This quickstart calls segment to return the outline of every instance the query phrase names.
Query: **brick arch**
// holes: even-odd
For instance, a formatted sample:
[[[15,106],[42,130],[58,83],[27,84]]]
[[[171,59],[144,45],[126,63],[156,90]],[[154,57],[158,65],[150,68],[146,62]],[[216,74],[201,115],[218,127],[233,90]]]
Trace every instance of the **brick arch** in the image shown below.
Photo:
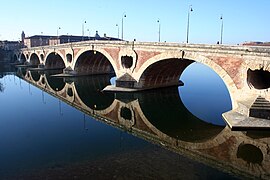
[[[173,59],[177,59],[192,60],[192,61],[201,63],[209,67],[218,74],[225,84],[229,92],[232,102],[233,109],[237,107],[237,104],[235,99],[234,94],[237,90],[237,88],[233,80],[227,72],[219,65],[207,57],[203,56],[198,53],[192,53],[186,52],[185,54],[182,50],[178,52],[170,53],[163,53],[155,56],[146,61],[142,66],[140,66],[138,70],[133,73],[133,77],[138,83],[143,74],[147,69],[149,67],[153,64],[164,61],[164,60]]]
[[[48,51],[47,51],[45,56],[44,59],[44,65],[45,65],[49,55],[52,53],[57,53],[62,59],[65,65],[66,68],[67,66],[67,61],[64,59],[66,59],[64,53],[63,55],[61,51],[50,50]]]
[[[74,59],[72,63],[72,67],[71,67],[74,71],[77,61],[82,54],[88,51],[95,51],[100,53],[106,57],[109,61],[112,66],[114,71],[116,75],[116,77],[119,77],[120,76],[119,72],[120,73],[117,67],[118,67],[116,61],[117,60],[114,60],[112,56],[106,51],[104,49],[100,48],[97,47],[93,48],[89,46],[90,47],[80,49],[76,54],[73,59]]]
[[[37,62],[38,60],[37,64],[33,64],[36,65],[40,64],[40,62],[41,62],[38,54],[34,52],[32,52],[29,56],[29,61],[31,64],[31,60],[33,57],[34,56],[38,57],[37,58]]]

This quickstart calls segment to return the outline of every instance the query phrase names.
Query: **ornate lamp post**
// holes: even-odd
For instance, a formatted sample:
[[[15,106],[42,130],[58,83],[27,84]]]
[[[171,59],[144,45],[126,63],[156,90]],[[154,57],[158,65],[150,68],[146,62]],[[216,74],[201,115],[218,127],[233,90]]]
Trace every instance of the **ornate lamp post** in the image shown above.
[[[123,12],[122,19],[122,38],[121,38],[123,41],[124,31],[124,19],[126,16],[125,12],[124,14]]]
[[[188,14],[187,25],[187,38],[186,43],[190,42],[189,41],[189,26],[190,12],[192,12],[193,11],[192,6],[193,5],[190,5],[188,10]]]

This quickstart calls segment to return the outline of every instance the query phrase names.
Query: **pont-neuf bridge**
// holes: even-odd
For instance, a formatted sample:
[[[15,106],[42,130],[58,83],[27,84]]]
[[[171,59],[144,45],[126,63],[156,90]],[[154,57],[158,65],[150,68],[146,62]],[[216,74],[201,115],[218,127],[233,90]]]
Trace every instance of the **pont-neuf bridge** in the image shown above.
[[[260,123],[253,123],[253,127],[270,127],[269,118],[266,110],[251,113],[252,106],[258,97],[266,102],[270,99],[270,94],[267,90],[270,86],[270,75],[268,75],[270,60],[270,48],[266,47],[235,46],[219,45],[188,44],[168,43],[161,43],[117,41],[86,41],[84,42],[61,44],[53,46],[45,46],[22,49],[16,53],[16,58],[27,65],[38,66],[38,69],[63,69],[63,76],[74,76],[115,73],[116,77],[116,85],[107,87],[104,90],[121,91],[136,91],[169,86],[173,86],[181,84],[181,74],[191,63],[198,62],[208,66],[214,70],[222,79],[226,85],[230,94],[233,106],[233,110],[223,114],[224,118],[231,127],[249,127],[251,121],[257,121],[259,116]]]

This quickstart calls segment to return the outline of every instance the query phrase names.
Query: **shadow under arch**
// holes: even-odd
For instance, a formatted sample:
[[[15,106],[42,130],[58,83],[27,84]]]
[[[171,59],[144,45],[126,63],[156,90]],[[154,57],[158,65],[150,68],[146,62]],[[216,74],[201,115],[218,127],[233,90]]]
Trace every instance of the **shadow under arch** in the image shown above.
[[[30,61],[29,59],[30,65],[37,66],[41,63],[40,62],[38,55],[36,53],[32,53],[30,57]]]
[[[115,98],[113,93],[103,93],[101,90],[108,85],[110,85],[110,80],[112,76],[110,75],[100,75],[96,76],[86,76],[74,78],[70,78],[74,83],[76,91],[80,99],[85,105],[91,109],[96,110],[102,110],[106,109],[111,106]]]
[[[45,64],[45,68],[48,69],[64,69],[65,67],[65,65],[64,61],[60,55],[54,52],[52,52],[46,57]]]
[[[196,117],[187,110],[180,99],[177,87],[170,87],[168,88],[164,88],[157,90],[150,90],[143,93],[137,94],[140,106],[142,111],[144,115],[153,126],[160,131],[169,136],[176,139],[187,142],[202,142],[206,141],[215,137],[223,131],[224,127],[211,124],[201,120]]]
[[[105,74],[114,74],[115,72],[113,67],[111,63],[106,56],[99,52],[100,51],[92,50],[88,50],[84,52],[77,58],[77,60],[75,64],[74,71],[79,75],[86,75]]]
[[[189,65],[194,62],[194,61],[186,59],[172,58],[167,58],[169,59],[164,59],[160,61],[155,62],[147,67],[141,75],[139,79],[139,86],[144,88],[159,87],[166,86],[175,85],[179,84],[179,79],[182,73],[185,69]]]
[[[26,57],[23,53],[21,54],[19,59],[21,63],[25,63],[27,60],[26,61]]]

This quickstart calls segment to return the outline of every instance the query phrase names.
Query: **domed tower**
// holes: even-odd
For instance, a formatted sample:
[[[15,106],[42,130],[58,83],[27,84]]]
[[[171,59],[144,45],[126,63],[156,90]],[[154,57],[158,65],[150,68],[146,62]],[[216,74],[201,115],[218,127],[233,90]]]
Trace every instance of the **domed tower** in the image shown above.
[[[24,45],[25,34],[23,30],[22,32],[21,37],[21,43]]]

